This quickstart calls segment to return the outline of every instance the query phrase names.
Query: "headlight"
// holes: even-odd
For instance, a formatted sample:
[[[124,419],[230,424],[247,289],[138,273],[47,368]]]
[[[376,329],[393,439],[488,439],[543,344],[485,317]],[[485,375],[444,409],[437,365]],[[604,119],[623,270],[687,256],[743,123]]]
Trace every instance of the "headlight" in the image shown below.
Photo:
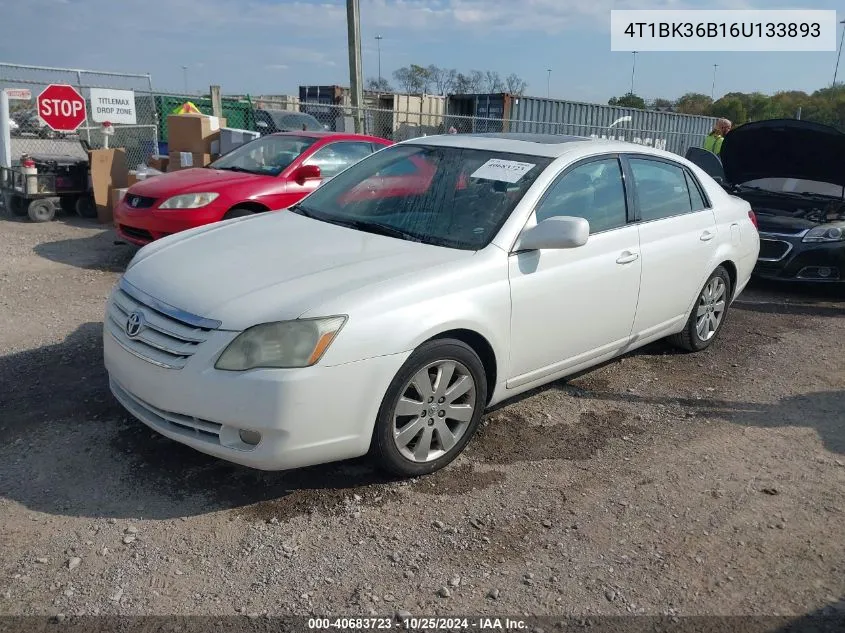
[[[170,197],[158,207],[161,209],[191,209],[203,207],[214,201],[219,195],[218,193],[209,192],[205,193],[185,194]]]
[[[319,361],[334,339],[346,320],[345,315],[313,319],[302,319],[256,325],[244,331],[233,340],[224,351],[215,365],[217,369],[233,371],[242,371],[255,368],[294,368],[311,366]]]
[[[813,228],[803,237],[803,242],[832,242],[845,241],[845,222],[820,226]]]

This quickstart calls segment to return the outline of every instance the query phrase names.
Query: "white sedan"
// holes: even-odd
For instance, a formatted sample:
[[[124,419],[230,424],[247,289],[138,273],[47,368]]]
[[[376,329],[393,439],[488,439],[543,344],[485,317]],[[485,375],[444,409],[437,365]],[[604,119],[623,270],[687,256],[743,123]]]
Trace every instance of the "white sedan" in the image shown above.
[[[344,171],[287,211],[234,219],[176,234],[140,249],[109,299],[105,314],[104,355],[113,394],[134,416],[165,436],[211,455],[258,469],[281,470],[370,454],[384,468],[409,477],[432,472],[451,462],[471,440],[485,408],[530,389],[603,362],[665,336],[689,352],[705,349],[716,339],[731,304],[747,284],[760,248],[753,212],[694,165],[677,155],[638,145],[576,137],[501,135],[426,136],[385,148]]]

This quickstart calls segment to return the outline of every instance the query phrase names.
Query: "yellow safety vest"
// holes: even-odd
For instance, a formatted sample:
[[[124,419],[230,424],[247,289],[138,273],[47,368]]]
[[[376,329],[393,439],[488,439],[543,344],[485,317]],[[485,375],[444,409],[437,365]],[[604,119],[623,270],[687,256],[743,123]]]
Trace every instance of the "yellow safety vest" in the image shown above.
[[[718,155],[720,152],[724,138],[718,135],[715,135],[711,133],[706,136],[703,144],[703,148],[713,153]]]
[[[200,110],[196,105],[189,101],[179,106],[172,111],[172,114],[178,115],[183,114],[201,114]]]

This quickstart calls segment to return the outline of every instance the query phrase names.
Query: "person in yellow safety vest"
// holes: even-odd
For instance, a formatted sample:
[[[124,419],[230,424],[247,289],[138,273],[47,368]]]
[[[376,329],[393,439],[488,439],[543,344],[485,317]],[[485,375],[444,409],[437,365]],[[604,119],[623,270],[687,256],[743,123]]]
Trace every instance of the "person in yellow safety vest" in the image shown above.
[[[185,114],[201,114],[200,110],[196,105],[189,101],[179,106],[172,111],[172,114],[176,115]]]
[[[706,136],[703,144],[703,148],[717,155],[721,154],[720,153],[724,137],[732,128],[732,123],[727,119],[721,118],[716,121],[711,132]]]

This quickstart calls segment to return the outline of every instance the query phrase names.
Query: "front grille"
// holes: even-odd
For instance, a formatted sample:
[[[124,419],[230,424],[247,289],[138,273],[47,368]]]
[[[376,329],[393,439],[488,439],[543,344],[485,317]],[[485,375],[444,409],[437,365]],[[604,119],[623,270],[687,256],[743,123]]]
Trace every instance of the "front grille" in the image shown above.
[[[760,238],[760,250],[758,259],[762,261],[778,261],[784,258],[792,248],[791,244],[785,241]]]
[[[207,327],[197,325],[196,322],[205,320],[186,313],[180,313],[153,300],[146,300],[128,284],[122,283],[121,288],[116,289],[108,306],[106,328],[122,347],[137,357],[164,368],[173,369],[181,369],[202,343],[206,341],[209,334],[219,323],[209,322]],[[140,318],[140,330],[133,336],[128,336],[127,325],[131,314],[137,314]]]
[[[157,199],[152,197],[148,197],[127,193],[125,196],[126,205],[132,208],[140,209],[153,207],[155,204]]]
[[[130,413],[162,430],[166,430],[184,436],[218,444],[220,443],[221,424],[198,418],[162,410],[144,401],[130,393],[115,381],[111,379],[110,384],[113,394]]]
[[[141,240],[152,241],[153,238],[151,233],[146,230],[128,226],[120,224],[120,229],[125,235]]]

